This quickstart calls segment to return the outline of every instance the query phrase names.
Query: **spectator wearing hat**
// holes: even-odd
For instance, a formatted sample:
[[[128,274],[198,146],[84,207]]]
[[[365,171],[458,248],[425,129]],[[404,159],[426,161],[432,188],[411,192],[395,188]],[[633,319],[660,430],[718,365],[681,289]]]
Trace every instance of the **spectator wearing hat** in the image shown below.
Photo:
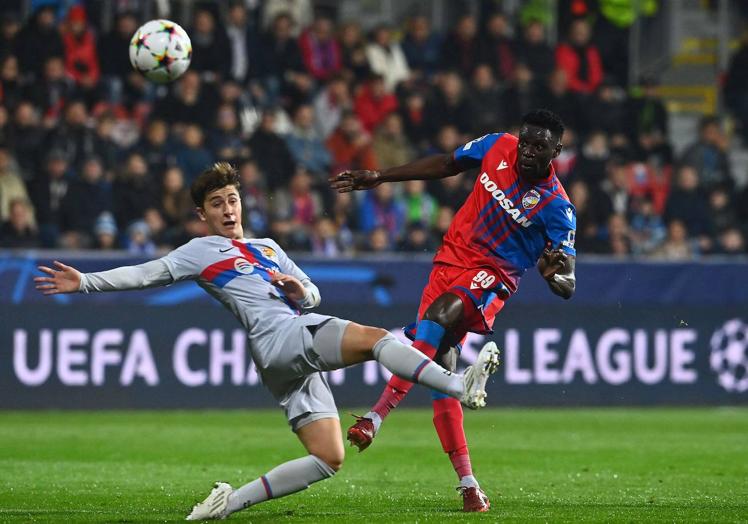
[[[151,237],[151,231],[145,220],[137,220],[129,225],[127,229],[126,248],[129,253],[134,255],[151,256],[155,254],[156,246]]]
[[[98,216],[94,224],[93,230],[94,238],[94,247],[103,250],[114,249],[117,245],[117,233],[118,231],[116,222],[112,213],[108,211],[105,211]]]
[[[93,32],[88,26],[86,11],[82,5],[74,5],[69,9],[66,19],[62,36],[65,54],[65,66],[66,72],[75,82],[80,91],[92,102],[100,76],[100,68],[96,42]]]

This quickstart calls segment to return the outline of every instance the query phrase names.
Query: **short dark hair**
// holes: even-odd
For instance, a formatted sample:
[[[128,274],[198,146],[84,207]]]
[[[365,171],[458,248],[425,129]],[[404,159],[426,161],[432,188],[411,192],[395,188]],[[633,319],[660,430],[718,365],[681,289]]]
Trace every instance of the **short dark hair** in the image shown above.
[[[522,119],[522,124],[528,124],[547,129],[551,132],[551,134],[559,139],[562,137],[565,129],[564,125],[560,117],[554,113],[546,109],[536,109],[525,114]]]
[[[240,179],[236,168],[227,162],[216,162],[209,168],[202,172],[192,184],[190,190],[193,201],[197,207],[202,207],[207,194],[215,190],[228,186],[234,186],[238,191],[240,188]]]

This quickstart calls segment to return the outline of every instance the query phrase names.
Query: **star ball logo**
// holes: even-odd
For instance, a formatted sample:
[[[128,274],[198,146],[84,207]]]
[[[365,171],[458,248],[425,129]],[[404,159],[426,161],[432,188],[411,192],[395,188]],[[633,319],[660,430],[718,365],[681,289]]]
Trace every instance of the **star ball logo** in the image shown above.
[[[718,329],[713,334],[710,341],[711,350],[710,359],[710,366],[717,376],[718,383],[728,392],[741,393],[748,391],[748,324],[739,319],[733,319],[726,322]]]

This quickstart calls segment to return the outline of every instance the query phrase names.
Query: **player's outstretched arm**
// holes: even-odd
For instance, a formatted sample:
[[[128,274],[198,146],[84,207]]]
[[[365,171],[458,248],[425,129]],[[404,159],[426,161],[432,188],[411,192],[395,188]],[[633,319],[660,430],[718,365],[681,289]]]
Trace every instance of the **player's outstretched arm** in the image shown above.
[[[444,178],[455,175],[463,171],[456,163],[452,154],[438,154],[419,159],[409,163],[379,171],[357,170],[348,170],[331,177],[329,181],[332,187],[341,193],[357,190],[365,190],[373,188],[385,182],[397,182],[411,180],[430,180]]]
[[[38,266],[41,271],[49,276],[35,277],[36,288],[46,295],[80,292],[98,292],[140,289],[167,285],[175,281],[163,259],[158,259],[134,266],[125,266],[102,272],[88,273],[82,273],[72,267],[55,261],[56,269],[45,266]]]
[[[575,290],[575,257],[567,254],[562,249],[546,249],[540,258],[537,266],[540,273],[547,282],[552,292],[565,299],[570,299]]]

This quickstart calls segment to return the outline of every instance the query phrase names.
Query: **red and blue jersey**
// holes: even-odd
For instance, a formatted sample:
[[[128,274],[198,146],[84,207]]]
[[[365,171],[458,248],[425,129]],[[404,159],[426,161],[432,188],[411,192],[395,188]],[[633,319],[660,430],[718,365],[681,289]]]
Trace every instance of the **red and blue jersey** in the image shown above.
[[[465,268],[489,267],[495,270],[512,293],[516,291],[520,278],[527,269],[535,265],[547,245],[564,250],[567,254],[576,256],[574,245],[576,225],[576,212],[551,165],[549,177],[539,182],[529,183],[520,177],[516,167],[518,138],[508,133],[493,133],[474,140],[458,148],[454,153],[455,162],[464,170],[480,166],[480,173],[469,196],[457,213],[443,240],[443,244],[434,258],[434,262]]]

